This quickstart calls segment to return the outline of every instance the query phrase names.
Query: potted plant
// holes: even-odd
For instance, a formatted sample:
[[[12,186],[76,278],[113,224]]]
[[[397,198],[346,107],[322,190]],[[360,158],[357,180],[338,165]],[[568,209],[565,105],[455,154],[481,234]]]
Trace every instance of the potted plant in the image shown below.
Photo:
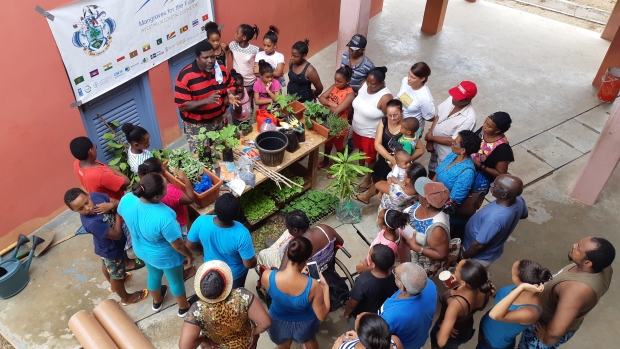
[[[234,147],[239,145],[240,143],[239,139],[235,138],[236,127],[232,125],[228,125],[219,131],[209,131],[206,133],[207,137],[213,141],[216,150],[220,151],[222,154],[222,160],[228,162],[234,162],[233,149]]]
[[[244,137],[251,133],[253,130],[253,128],[252,123],[251,125],[249,121],[243,121],[238,125],[238,129],[241,134],[242,137]]]
[[[347,119],[344,119],[338,115],[331,113],[327,116],[326,125],[329,130],[329,136],[338,137],[344,135],[347,130],[348,130],[349,124]]]
[[[328,115],[332,112],[319,103],[308,101],[304,102],[306,109],[303,114],[306,116],[306,127],[310,128],[322,136],[328,138],[330,138],[329,132],[328,128],[324,126]]]
[[[193,184],[199,183],[203,174],[209,175],[213,184],[211,188],[202,193],[194,192],[194,202],[201,207],[205,207],[214,202],[219,197],[219,190],[222,184],[221,179],[208,169],[205,164],[195,157],[187,150],[182,148],[171,150],[169,159],[164,162],[164,168],[168,169],[165,172],[165,176],[168,181],[183,191],[185,191],[185,186],[169,169],[177,169],[184,173]]]
[[[361,206],[354,202],[353,199],[355,194],[353,188],[359,184],[358,175],[365,175],[373,171],[365,166],[358,165],[360,161],[367,158],[364,154],[357,152],[350,154],[346,146],[343,153],[338,153],[334,156],[328,154],[320,153],[330,159],[334,162],[326,172],[335,178],[325,189],[335,195],[342,201],[336,210],[337,218],[344,223],[360,223],[362,214]]]
[[[248,225],[254,225],[261,221],[268,216],[275,212],[277,208],[274,200],[270,198],[267,194],[260,190],[251,190],[241,196],[239,200],[243,212],[248,221]]]
[[[333,213],[339,203],[339,199],[334,195],[327,192],[316,190],[308,190],[307,192],[292,201],[283,208],[282,212],[287,213],[298,209],[304,211],[310,221],[311,225],[323,219]]]
[[[277,96],[275,102],[273,102],[267,107],[268,111],[278,118],[282,118],[289,114],[297,114],[300,110],[299,104],[303,107],[303,104],[297,102],[299,98],[296,94],[291,95],[287,94],[282,94]],[[303,112],[303,110],[300,111]]]

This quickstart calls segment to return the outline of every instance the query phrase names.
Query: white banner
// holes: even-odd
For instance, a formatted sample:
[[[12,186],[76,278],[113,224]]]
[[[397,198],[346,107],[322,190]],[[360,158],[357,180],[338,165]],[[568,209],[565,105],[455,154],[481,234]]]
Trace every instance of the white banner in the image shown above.
[[[84,103],[139,75],[206,38],[203,26],[214,18],[211,0],[99,0],[87,1],[81,0],[69,5],[49,11],[55,18],[48,22],[65,66],[77,101]]]

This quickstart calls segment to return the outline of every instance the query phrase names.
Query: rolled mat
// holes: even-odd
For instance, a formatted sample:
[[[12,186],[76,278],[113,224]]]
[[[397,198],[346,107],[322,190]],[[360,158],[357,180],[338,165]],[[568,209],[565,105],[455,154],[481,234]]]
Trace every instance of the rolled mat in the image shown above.
[[[156,349],[146,337],[122,308],[118,302],[112,299],[108,299],[99,304],[93,311],[94,315],[101,325],[120,349]]]
[[[90,311],[82,310],[73,315],[68,322],[68,326],[80,344],[85,349],[119,349],[119,348]]]

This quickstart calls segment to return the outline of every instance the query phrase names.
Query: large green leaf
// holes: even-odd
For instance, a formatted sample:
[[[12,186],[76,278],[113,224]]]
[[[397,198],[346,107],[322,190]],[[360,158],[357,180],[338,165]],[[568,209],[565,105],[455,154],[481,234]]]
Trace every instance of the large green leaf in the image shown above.
[[[115,139],[115,138],[114,134],[110,133],[106,133],[104,134],[103,134],[102,138],[105,140],[109,141]]]
[[[123,148],[123,145],[115,142],[110,141],[107,145],[112,148],[114,148],[118,149]]]
[[[113,121],[108,123],[111,124],[111,125],[116,127],[120,126],[120,122],[118,121]]]
[[[118,164],[121,159],[121,157],[117,157],[113,159],[107,164],[110,165],[114,165]]]

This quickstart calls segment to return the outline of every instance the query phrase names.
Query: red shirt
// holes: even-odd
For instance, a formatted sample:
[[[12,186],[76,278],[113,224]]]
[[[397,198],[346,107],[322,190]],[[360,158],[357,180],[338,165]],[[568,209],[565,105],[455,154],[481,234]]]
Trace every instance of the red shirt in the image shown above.
[[[168,182],[167,189],[167,194],[160,201],[175,211],[176,215],[176,219],[180,226],[185,226],[187,218],[187,209],[185,205],[180,204],[180,200],[183,194],[181,190],[174,185]]]
[[[121,189],[124,183],[124,178],[115,174],[108,166],[98,161],[95,162],[100,165],[88,168],[81,168],[79,164],[80,160],[75,160],[74,165],[74,171],[81,183],[88,193],[92,193],[94,192],[106,194],[113,199],[120,200],[125,192]]]

